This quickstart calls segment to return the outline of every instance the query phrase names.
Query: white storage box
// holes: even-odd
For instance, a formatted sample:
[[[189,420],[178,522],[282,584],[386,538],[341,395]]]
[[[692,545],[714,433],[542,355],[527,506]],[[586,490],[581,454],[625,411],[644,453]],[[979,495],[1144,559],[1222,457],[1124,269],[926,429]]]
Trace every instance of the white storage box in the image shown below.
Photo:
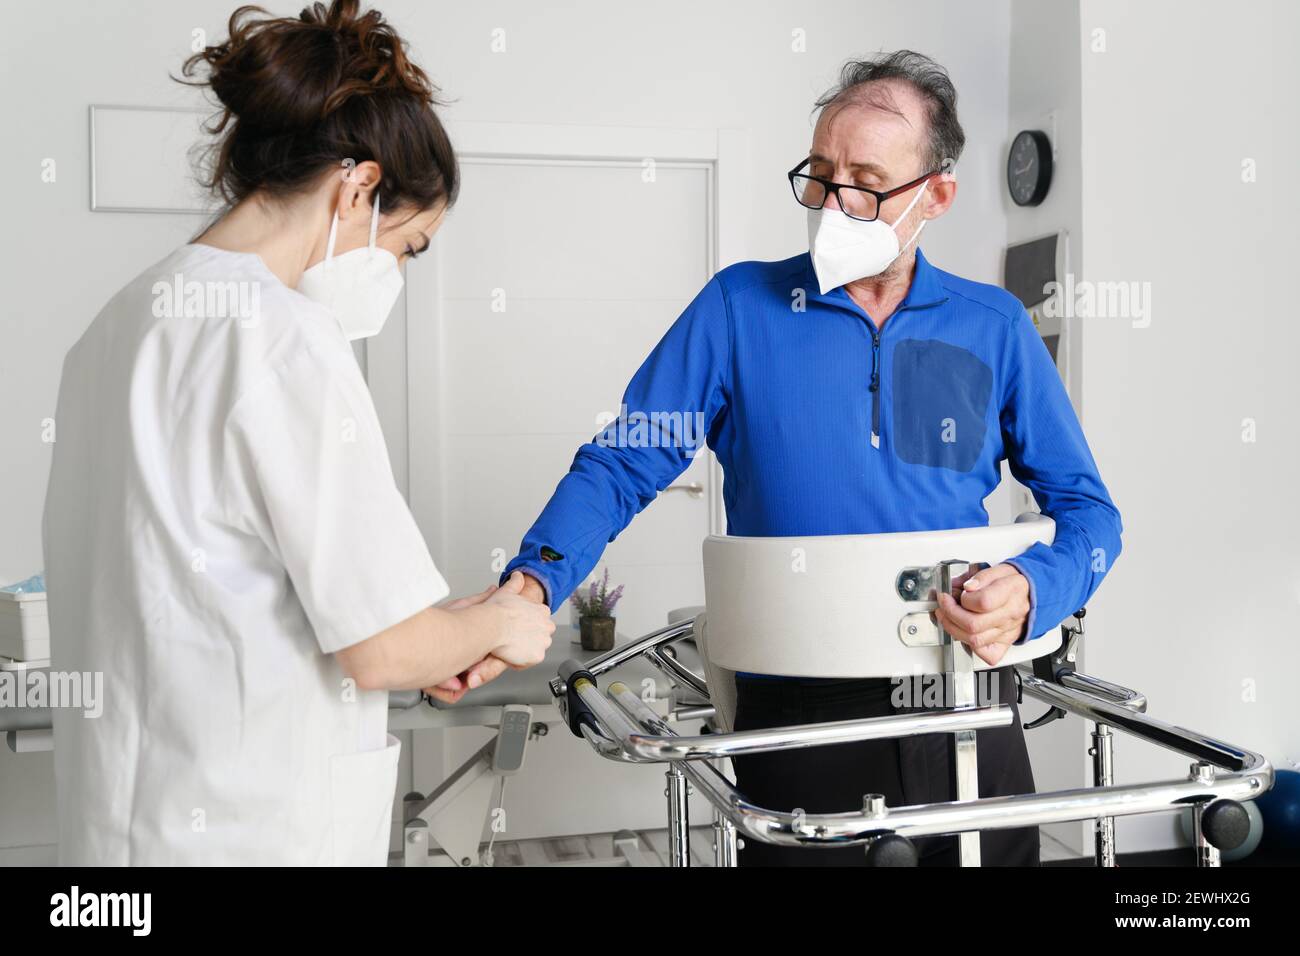
[[[0,656],[22,661],[42,661],[50,659],[50,647],[46,592],[16,593],[0,591]]]

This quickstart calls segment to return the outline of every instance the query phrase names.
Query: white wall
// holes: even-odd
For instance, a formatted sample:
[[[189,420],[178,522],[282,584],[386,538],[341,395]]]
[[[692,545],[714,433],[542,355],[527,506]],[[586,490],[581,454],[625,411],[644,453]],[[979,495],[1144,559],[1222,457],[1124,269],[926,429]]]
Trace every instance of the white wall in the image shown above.
[[[1010,0],[957,3],[931,0],[705,3],[672,0],[649,6],[596,2],[435,4],[393,0],[380,6],[414,45],[416,57],[456,101],[449,111],[460,120],[748,129],[753,187],[749,256],[780,259],[806,248],[802,211],[793,202],[783,174],[805,155],[811,132],[811,101],[831,83],[843,58],[876,50],[910,46],[945,63],[956,82],[969,145],[959,168],[962,185],[959,201],[945,221],[926,230],[924,247],[935,264],[977,280],[997,281],[1007,220],[1000,196],[1008,111]],[[0,153],[0,173],[10,186],[0,247],[7,306],[0,318],[0,498],[8,507],[0,547],[0,581],[17,580],[40,567],[39,523],[50,452],[41,441],[41,421],[53,413],[62,356],[116,288],[198,230],[198,217],[88,212],[88,109],[89,104],[174,105],[194,103],[193,93],[167,80],[188,53],[196,28],[219,39],[234,0],[142,0],[127,7],[83,1],[30,6],[20,30],[0,32],[5,148]],[[0,847],[48,844],[54,839],[52,780],[48,758],[0,752]],[[494,28],[505,29],[506,53],[490,52]],[[53,158],[58,178],[42,183],[42,162]],[[795,30],[805,31],[806,53],[791,50]],[[268,6],[292,14],[299,4],[278,2]],[[59,50],[58,67],[51,67],[50,49]]]
[[[1147,692],[1152,714],[1260,751],[1284,768],[1300,758],[1300,730],[1294,684],[1300,669],[1300,643],[1295,639],[1300,580],[1295,544],[1300,532],[1300,418],[1295,369],[1300,337],[1291,290],[1299,257],[1300,182],[1295,175],[1300,146],[1295,107],[1300,71],[1293,44],[1300,33],[1300,7],[1284,0],[1235,3],[1087,0],[1082,3],[1082,226],[1086,251],[1084,278],[1095,281],[1135,280],[1152,284],[1150,327],[1115,318],[1083,321],[1084,425],[1125,522],[1124,553],[1090,609],[1089,671]],[[1115,751],[1118,782],[1182,776],[1188,760],[1120,737]],[[1164,816],[1121,820],[1120,850],[1174,845],[1176,822]],[[1246,158],[1257,163],[1257,182],[1241,181]],[[1245,419],[1256,422],[1257,441],[1242,441]],[[1104,30],[1105,52],[1092,51],[1095,30]]]

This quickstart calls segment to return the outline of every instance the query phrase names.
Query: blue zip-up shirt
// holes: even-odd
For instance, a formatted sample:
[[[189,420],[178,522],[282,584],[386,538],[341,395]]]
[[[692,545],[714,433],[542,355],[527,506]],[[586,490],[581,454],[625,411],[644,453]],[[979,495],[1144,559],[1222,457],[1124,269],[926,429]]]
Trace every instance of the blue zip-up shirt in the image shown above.
[[[1121,520],[1100,476],[1054,363],[1020,301],[1001,288],[960,278],[933,267],[917,249],[914,277],[905,299],[881,328],[841,287],[821,295],[808,253],[780,262],[743,262],[724,269],[710,280],[641,365],[625,392],[621,417],[578,451],[573,463],[502,576],[522,568],[542,581],[553,610],[588,576],[606,546],[690,464],[703,436],[725,470],[724,496],[729,533],[744,536],[798,536],[938,530],[988,525],[983,499],[999,484],[1002,459],[1057,525],[1053,545],[1036,544],[1011,561],[1030,582],[1031,611],[1024,640],[1046,633],[1086,603],[1121,550]]]

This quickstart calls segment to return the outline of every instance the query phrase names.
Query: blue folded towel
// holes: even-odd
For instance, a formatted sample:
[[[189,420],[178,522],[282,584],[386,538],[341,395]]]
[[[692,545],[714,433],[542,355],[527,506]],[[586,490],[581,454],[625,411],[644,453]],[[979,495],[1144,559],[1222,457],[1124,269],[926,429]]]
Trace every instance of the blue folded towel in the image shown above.
[[[11,593],[45,593],[46,590],[42,571],[24,580],[4,587],[0,587],[0,591]]]

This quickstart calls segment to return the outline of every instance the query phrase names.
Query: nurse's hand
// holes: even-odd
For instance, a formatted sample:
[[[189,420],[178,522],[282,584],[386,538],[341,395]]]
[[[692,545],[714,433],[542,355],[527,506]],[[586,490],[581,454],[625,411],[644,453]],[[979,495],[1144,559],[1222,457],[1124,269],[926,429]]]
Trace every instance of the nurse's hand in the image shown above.
[[[454,704],[474,688],[480,687],[494,678],[498,678],[506,668],[506,663],[488,655],[452,678],[448,678],[436,687],[426,687],[423,692],[448,704]],[[446,611],[458,611],[463,607],[472,607],[485,601],[497,590],[497,585],[491,584],[476,594],[470,594],[466,597],[459,597],[440,606]]]
[[[439,606],[446,610],[457,610],[482,603],[498,589],[498,585],[492,583],[483,591],[476,594],[455,599]]]
[[[997,666],[1009,647],[1023,635],[1030,609],[1029,581],[1011,564],[999,564],[981,571],[967,579],[963,584],[959,604],[951,595],[944,593],[938,596],[939,607],[935,612],[937,620],[950,635],[971,647],[972,651],[990,666]]]
[[[485,657],[459,676],[459,680],[467,690],[480,687],[498,677],[511,667],[506,662],[491,654]],[[524,581],[520,591],[521,597],[539,604],[544,604],[546,599],[545,590],[536,578],[526,572],[518,572]],[[497,589],[497,585],[492,585],[485,591],[473,597],[459,600],[475,603],[484,599]],[[447,688],[447,692],[454,692],[457,688]],[[456,699],[464,694],[466,690],[461,690]]]
[[[453,704],[457,702],[468,692],[469,688],[463,685],[459,678],[454,678],[435,687],[424,688],[423,692],[428,696],[449,704]],[[449,685],[454,684],[459,685],[459,689],[450,689]]]
[[[549,607],[530,600],[520,595],[524,585],[524,575],[516,570],[509,579],[482,603],[497,612],[497,641],[488,655],[497,658],[511,667],[521,669],[540,663],[550,645],[555,626]]]
[[[474,689],[481,686],[498,677],[511,667],[506,662],[493,655],[488,655],[468,669],[462,677],[469,689]]]
[[[489,658],[485,658],[464,672],[433,687],[423,688],[424,694],[446,703],[456,703],[470,690],[491,679],[480,676],[476,681],[471,679],[471,674]],[[491,584],[481,592],[449,601],[438,606],[445,610],[458,610],[480,604],[499,588],[496,584]],[[491,676],[498,676],[499,672]]]
[[[439,700],[449,703],[456,703],[469,691],[482,686],[499,676],[511,667],[507,663],[492,655],[487,655],[458,676],[450,679],[435,687],[423,689],[425,693]]]

